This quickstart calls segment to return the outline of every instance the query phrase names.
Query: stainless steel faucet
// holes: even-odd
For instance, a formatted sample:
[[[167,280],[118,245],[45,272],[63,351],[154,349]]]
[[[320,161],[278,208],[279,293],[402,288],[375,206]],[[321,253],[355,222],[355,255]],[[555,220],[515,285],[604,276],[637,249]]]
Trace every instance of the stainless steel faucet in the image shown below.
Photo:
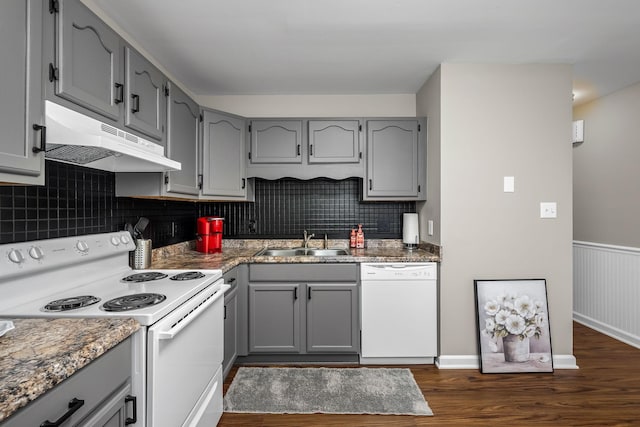
[[[312,233],[313,234],[308,235],[307,230],[304,230],[303,234],[304,236],[304,248],[307,249],[309,241],[316,235]]]
[[[326,233],[324,235],[324,249],[328,249],[328,237]]]

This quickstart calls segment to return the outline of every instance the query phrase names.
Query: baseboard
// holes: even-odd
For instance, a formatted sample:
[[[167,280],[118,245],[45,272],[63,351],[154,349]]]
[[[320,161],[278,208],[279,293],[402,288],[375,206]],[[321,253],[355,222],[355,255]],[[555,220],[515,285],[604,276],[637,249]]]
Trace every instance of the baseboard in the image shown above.
[[[472,355],[446,355],[444,356],[439,356],[436,361],[436,366],[440,369],[479,369],[480,367],[478,356]],[[572,355],[553,355],[553,361],[554,369],[578,369],[575,357]]]
[[[640,348],[640,337],[634,335],[584,315],[578,313],[574,311],[573,315],[573,319],[577,322],[588,327],[604,334],[610,337],[630,345],[637,348]]]
[[[462,356],[454,355],[440,355],[436,360],[436,366],[440,369],[480,369],[479,360],[478,356],[474,355],[460,355]]]

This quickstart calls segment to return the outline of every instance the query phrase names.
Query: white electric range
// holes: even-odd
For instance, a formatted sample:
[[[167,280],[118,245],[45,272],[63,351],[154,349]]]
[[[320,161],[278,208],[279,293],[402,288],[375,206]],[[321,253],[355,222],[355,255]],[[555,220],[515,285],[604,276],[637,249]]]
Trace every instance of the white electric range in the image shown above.
[[[0,245],[0,318],[88,318],[93,317],[116,318],[135,318],[143,327],[133,335],[132,389],[138,400],[137,426],[160,427],[215,425],[222,414],[223,307],[224,293],[229,287],[223,283],[221,270],[132,270],[129,266],[129,252],[136,249],[129,232],[118,232]]]

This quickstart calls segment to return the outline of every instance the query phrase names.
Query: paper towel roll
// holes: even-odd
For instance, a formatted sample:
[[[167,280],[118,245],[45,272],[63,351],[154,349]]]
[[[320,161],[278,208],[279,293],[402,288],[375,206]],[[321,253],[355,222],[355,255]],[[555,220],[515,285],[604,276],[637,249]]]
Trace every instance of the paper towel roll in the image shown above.
[[[403,213],[403,243],[410,245],[419,245],[419,230],[418,213]]]

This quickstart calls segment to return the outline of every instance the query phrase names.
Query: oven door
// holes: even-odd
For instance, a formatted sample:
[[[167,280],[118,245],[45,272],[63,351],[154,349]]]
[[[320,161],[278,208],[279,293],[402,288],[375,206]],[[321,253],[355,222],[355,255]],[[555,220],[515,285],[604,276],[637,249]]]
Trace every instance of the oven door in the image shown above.
[[[223,359],[223,314],[224,294],[229,285],[216,286],[220,281],[216,285],[206,289],[195,296],[149,328],[148,335],[147,370],[147,426],[159,427],[196,426],[204,417],[210,419],[212,412],[219,412],[217,418],[221,417],[222,397],[222,383],[219,375],[217,382],[215,378]]]

